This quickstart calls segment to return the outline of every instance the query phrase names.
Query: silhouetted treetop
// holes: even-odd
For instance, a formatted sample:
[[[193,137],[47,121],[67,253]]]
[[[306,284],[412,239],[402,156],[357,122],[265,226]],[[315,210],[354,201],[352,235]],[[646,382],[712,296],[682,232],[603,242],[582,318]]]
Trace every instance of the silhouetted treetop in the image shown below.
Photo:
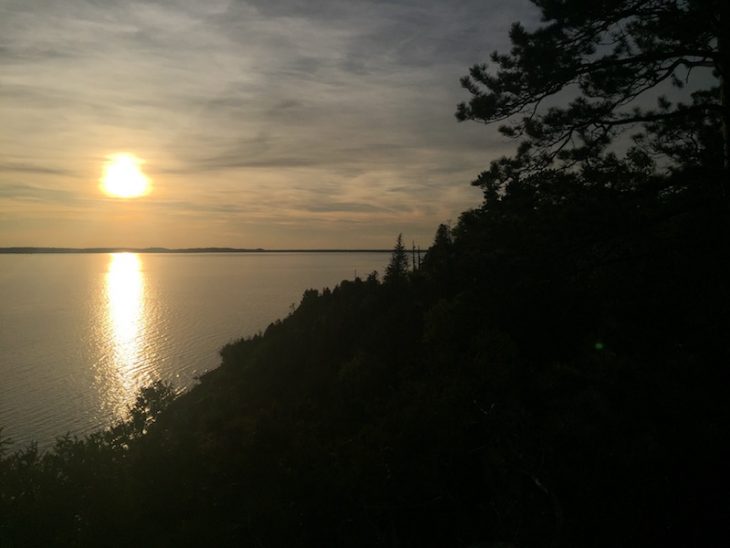
[[[406,249],[402,241],[402,234],[399,234],[394,248],[392,254],[390,263],[386,268],[384,279],[385,283],[392,283],[404,280],[408,273],[409,262]]]
[[[576,0],[532,0],[542,11],[543,26],[529,32],[521,23],[514,23],[510,33],[512,48],[509,54],[494,52],[491,56],[492,65],[474,65],[460,83],[472,96],[468,102],[459,104],[456,116],[460,121],[471,120],[487,123],[506,122],[499,129],[505,135],[523,140],[518,156],[522,170],[535,171],[557,160],[563,165],[573,165],[593,160],[623,128],[637,124],[694,121],[701,120],[715,127],[723,127],[724,137],[723,157],[727,167],[728,150],[727,137],[728,115],[726,76],[728,57],[723,35],[727,22],[727,4],[718,0],[613,0],[587,3]],[[656,108],[645,108],[646,96],[658,97],[661,84],[669,83],[679,89],[690,83],[698,87],[713,86],[709,71],[696,69],[710,69],[721,85],[708,92],[696,94],[690,104],[675,104],[660,96]],[[555,103],[555,97],[561,90],[573,96],[566,106],[541,109],[544,102]]]
[[[427,272],[438,273],[439,277],[448,279],[450,277],[446,274],[452,267],[454,251],[454,241],[451,226],[441,223],[438,228],[435,235],[433,244],[428,250],[423,261],[423,267]]]

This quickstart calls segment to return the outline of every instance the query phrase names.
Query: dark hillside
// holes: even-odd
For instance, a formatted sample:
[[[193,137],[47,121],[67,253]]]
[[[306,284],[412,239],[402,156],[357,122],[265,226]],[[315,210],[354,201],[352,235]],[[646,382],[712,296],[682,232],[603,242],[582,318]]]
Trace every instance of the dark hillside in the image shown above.
[[[160,439],[170,456],[193,451],[192,469],[166,468],[172,490],[177,477],[189,477],[188,496],[203,530],[212,509],[223,524],[221,540],[257,540],[264,545],[465,545],[479,541],[509,540],[519,546],[566,545],[612,546],[629,537],[644,545],[690,545],[700,539],[710,543],[722,519],[721,439],[728,414],[722,402],[728,353],[722,341],[728,312],[723,293],[729,275],[727,248],[716,248],[715,238],[728,238],[726,216],[709,195],[662,197],[661,189],[642,193],[600,191],[601,219],[590,210],[591,192],[584,189],[560,203],[524,209],[523,197],[506,196],[493,206],[465,214],[454,239],[431,249],[425,268],[403,280],[378,283],[375,278],[345,282],[330,292],[307,291],[298,310],[260,336],[225,347],[222,367],[206,376],[196,390],[178,400],[161,418],[144,451],[160,451]]]

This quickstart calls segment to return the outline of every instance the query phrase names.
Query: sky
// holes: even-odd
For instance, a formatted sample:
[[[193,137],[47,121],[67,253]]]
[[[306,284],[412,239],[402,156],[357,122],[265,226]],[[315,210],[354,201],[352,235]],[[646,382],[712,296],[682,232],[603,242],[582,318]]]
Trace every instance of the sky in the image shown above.
[[[515,149],[494,127],[455,121],[456,104],[469,98],[458,82],[472,64],[486,61],[492,50],[508,51],[508,29],[513,21],[536,21],[538,11],[526,0],[160,0],[136,2],[107,0],[0,0],[0,246],[145,247],[390,248],[399,233],[426,248],[440,223],[457,220],[460,213],[481,203],[481,192],[469,184],[492,160]],[[135,199],[112,198],[101,191],[100,180],[106,158],[117,153],[135,154],[151,184],[150,193]]]

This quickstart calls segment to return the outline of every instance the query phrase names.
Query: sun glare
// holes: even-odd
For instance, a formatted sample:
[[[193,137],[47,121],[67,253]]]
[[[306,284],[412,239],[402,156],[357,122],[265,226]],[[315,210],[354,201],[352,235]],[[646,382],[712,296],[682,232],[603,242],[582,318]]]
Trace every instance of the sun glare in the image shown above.
[[[110,196],[122,198],[132,198],[142,196],[149,192],[149,180],[143,173],[140,168],[142,161],[132,154],[120,153],[108,156],[104,167],[104,171],[101,182],[101,187],[104,193]]]

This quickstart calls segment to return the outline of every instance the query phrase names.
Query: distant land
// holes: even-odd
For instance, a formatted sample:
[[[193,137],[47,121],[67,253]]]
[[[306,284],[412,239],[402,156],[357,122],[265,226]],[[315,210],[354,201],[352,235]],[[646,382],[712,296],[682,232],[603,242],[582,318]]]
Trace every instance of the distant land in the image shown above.
[[[77,253],[113,253],[122,252],[145,253],[279,253],[292,252],[315,253],[372,253],[391,252],[391,249],[274,249],[252,248],[211,247],[189,248],[175,248],[153,247],[145,248],[113,247],[76,248],[54,247],[0,247],[0,254],[35,254],[42,253],[46,254]]]

